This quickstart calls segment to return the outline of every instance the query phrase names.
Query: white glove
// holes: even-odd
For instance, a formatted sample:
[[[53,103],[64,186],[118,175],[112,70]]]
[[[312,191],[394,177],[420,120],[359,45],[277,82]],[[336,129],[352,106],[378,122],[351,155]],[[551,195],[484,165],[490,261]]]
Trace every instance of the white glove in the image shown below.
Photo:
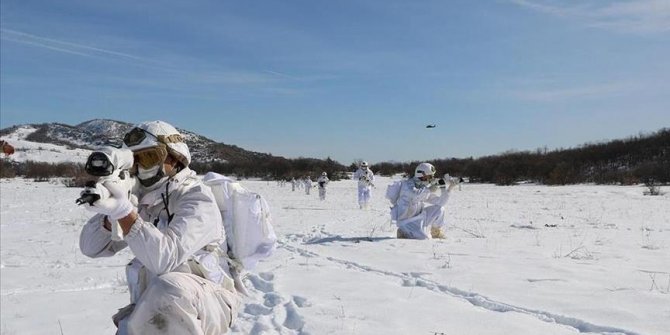
[[[86,208],[89,210],[98,213],[106,215],[111,223],[111,239],[115,241],[119,241],[123,240],[123,232],[118,220],[130,214],[137,204],[137,198],[133,195],[129,196],[129,191],[122,180],[114,179],[108,180],[101,183],[97,183],[95,188],[88,188],[81,193],[92,193],[100,195],[101,198]]]
[[[450,174],[445,174],[444,177],[447,186],[447,190],[450,191],[458,184],[456,180],[453,178],[448,175]]]
[[[123,239],[122,230],[117,220],[128,215],[133,211],[135,207],[129,199],[128,192],[120,183],[114,180],[108,180],[101,185],[98,183],[95,188],[88,188],[81,193],[93,193],[98,194],[102,197],[86,208],[93,212],[106,215],[111,222],[112,232],[112,239],[117,241]]]
[[[99,197],[98,200],[109,198],[111,195],[107,188],[103,186],[99,183],[95,183],[95,187],[91,187],[87,186],[81,193],[80,191],[80,198],[77,203],[80,204],[80,202],[79,201],[83,199],[86,195],[96,195]],[[88,200],[87,198],[86,200],[81,202],[82,204],[89,201]]]

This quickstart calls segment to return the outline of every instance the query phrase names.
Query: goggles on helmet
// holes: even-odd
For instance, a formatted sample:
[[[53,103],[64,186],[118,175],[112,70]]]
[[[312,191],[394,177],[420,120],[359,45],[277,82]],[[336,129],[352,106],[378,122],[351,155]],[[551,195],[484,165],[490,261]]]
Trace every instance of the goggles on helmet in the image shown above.
[[[421,176],[418,179],[422,181],[430,181],[434,179],[434,175],[430,174],[425,174]]]
[[[134,162],[143,168],[148,169],[163,163],[167,157],[168,153],[165,145],[161,143],[158,146],[142,149],[133,152]]]
[[[136,146],[142,143],[146,138],[148,134],[156,139],[160,142],[165,144],[172,143],[176,143],[183,142],[183,138],[180,134],[164,135],[155,135],[143,129],[139,128],[133,128],[130,132],[126,133],[123,140],[124,144],[129,147]]]
[[[159,145],[133,151],[134,162],[144,168],[147,169],[163,163],[167,157],[168,153],[168,149],[167,144],[183,142],[183,138],[180,134],[164,135],[155,135],[148,131],[137,127],[126,133],[123,140],[124,144],[130,148],[141,144],[147,138],[147,134],[153,137],[158,141]]]

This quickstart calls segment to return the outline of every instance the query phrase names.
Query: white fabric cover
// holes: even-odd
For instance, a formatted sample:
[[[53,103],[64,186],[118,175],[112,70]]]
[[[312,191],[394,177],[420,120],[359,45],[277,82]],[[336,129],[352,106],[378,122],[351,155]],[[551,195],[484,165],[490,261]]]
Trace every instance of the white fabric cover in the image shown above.
[[[253,269],[259,260],[269,257],[276,247],[277,238],[271,223],[270,208],[266,201],[261,195],[249,191],[233,180],[217,173],[209,172],[203,178],[204,182],[211,188],[222,215],[227,235],[228,246],[232,252],[234,258],[241,263],[248,270]]]

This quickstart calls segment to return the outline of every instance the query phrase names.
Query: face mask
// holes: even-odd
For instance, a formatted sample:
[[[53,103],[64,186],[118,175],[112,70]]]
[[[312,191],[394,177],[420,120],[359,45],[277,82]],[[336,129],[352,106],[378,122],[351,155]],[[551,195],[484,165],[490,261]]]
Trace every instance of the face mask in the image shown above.
[[[137,176],[142,186],[147,187],[154,185],[157,182],[163,177],[165,173],[164,173],[162,164],[153,167],[149,169],[145,169],[138,165]]]
[[[429,180],[423,181],[418,178],[415,177],[414,179],[415,187],[418,188],[423,188],[431,185],[432,181],[433,180]]]

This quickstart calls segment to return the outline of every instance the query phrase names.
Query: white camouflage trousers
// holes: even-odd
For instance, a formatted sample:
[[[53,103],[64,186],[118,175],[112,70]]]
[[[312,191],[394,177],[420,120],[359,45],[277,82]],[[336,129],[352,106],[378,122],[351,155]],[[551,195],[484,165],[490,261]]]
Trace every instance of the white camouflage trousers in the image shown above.
[[[360,187],[359,185],[358,190],[358,200],[359,206],[364,207],[369,203],[371,196],[371,188],[369,187]]]
[[[137,303],[131,314],[120,321],[117,335],[218,335],[225,334],[229,329],[238,311],[240,299],[236,293],[225,289],[220,285],[195,275],[187,273],[173,272],[159,276],[152,281]]]
[[[407,238],[416,239],[430,239],[431,235],[430,231],[431,227],[442,227],[446,225],[446,211],[444,207],[436,205],[431,205],[425,207],[421,213],[413,217],[406,219],[397,221],[398,228]]]

